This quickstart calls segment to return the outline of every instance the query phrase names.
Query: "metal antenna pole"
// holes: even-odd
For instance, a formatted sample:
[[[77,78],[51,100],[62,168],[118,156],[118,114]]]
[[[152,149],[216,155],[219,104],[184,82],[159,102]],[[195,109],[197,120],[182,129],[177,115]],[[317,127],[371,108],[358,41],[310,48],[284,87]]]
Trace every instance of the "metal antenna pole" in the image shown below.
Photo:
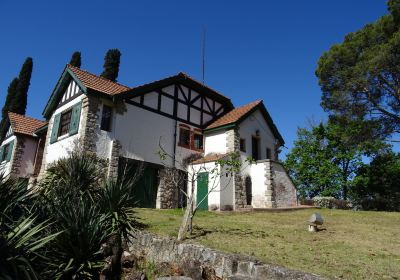
[[[205,82],[205,57],[206,45],[205,47],[206,41],[206,29],[207,28],[203,27],[203,31],[202,46],[202,79],[203,85]]]

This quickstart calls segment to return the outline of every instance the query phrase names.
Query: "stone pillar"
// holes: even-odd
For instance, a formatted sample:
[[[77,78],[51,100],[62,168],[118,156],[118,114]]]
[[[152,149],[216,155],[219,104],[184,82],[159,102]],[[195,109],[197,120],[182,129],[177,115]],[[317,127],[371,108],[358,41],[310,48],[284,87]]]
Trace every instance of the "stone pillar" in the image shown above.
[[[80,139],[83,150],[87,152],[96,153],[96,142],[98,137],[97,132],[98,128],[97,123],[98,116],[97,112],[99,107],[100,99],[90,96],[85,96],[82,100],[82,112],[81,116],[82,120],[81,125],[82,123],[82,128],[80,128],[80,133],[81,137]]]
[[[273,170],[272,165],[270,160],[267,160],[264,164],[265,166],[264,171],[265,181],[264,183],[266,188],[265,195],[265,207],[268,208],[276,208],[275,194],[274,187]]]
[[[111,149],[110,153],[108,169],[108,173],[107,174],[108,178],[117,178],[118,174],[119,162],[121,147],[121,146],[118,140],[113,140],[111,144]]]
[[[234,188],[234,208],[235,210],[239,209],[246,208],[246,194],[245,185],[242,179],[240,172],[235,172],[232,179]],[[226,142],[227,152],[230,153],[234,153],[239,152],[240,148],[240,136],[237,127],[233,128],[233,129],[226,131],[227,138]]]
[[[183,171],[175,169],[165,167],[159,170],[159,182],[157,196],[156,204],[156,208],[163,209],[174,209],[179,207],[179,192],[180,192],[179,188],[182,188],[185,183]],[[174,185],[177,183],[180,185],[178,186]]]
[[[14,150],[12,159],[11,163],[11,167],[10,176],[13,177],[20,177],[18,176],[20,173],[20,169],[22,165],[22,163],[24,151],[25,146],[24,143],[25,142],[23,137],[16,137],[16,140],[14,146]]]

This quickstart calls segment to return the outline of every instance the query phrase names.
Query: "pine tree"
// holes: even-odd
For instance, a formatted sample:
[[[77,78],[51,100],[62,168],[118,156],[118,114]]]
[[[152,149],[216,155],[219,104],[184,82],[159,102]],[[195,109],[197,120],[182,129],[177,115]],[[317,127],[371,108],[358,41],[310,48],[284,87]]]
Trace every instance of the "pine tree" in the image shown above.
[[[107,51],[107,52],[104,59],[104,63],[103,67],[104,69],[101,75],[103,77],[112,81],[116,81],[116,80],[118,76],[120,61],[121,52],[117,49],[111,49]]]
[[[4,106],[3,105],[2,112],[2,118],[0,124],[0,139],[4,138],[7,131],[7,125],[8,113],[11,102],[12,102],[16,95],[16,92],[19,80],[18,78],[14,78],[11,82],[9,86],[7,91],[7,95]]]
[[[69,63],[70,65],[80,68],[81,66],[81,52],[77,51],[75,52],[74,52]]]
[[[31,75],[32,73],[33,63],[32,58],[28,57],[25,61],[22,67],[18,78],[19,80],[18,84],[16,88],[15,98],[12,98],[12,99],[9,106],[9,111],[23,115],[25,115],[26,111],[27,103],[27,95],[30,84]]]

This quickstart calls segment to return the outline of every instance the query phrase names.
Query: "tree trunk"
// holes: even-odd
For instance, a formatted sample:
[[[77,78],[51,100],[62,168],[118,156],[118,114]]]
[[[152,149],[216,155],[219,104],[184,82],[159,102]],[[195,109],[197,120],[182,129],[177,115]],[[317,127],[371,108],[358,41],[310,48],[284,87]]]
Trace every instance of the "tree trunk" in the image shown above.
[[[179,229],[178,236],[177,240],[180,241],[184,240],[185,238],[191,223],[192,219],[191,217],[192,215],[193,201],[194,201],[192,197],[193,196],[191,196],[183,217],[181,224]]]

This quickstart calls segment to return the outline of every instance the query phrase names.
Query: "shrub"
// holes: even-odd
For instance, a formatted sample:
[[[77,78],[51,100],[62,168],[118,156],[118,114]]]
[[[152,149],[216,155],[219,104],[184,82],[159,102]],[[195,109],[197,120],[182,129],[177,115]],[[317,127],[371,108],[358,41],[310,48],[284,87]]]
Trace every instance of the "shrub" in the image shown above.
[[[312,200],[314,205],[319,207],[333,209],[347,209],[351,208],[349,201],[344,200],[340,200],[333,197],[314,197]]]

